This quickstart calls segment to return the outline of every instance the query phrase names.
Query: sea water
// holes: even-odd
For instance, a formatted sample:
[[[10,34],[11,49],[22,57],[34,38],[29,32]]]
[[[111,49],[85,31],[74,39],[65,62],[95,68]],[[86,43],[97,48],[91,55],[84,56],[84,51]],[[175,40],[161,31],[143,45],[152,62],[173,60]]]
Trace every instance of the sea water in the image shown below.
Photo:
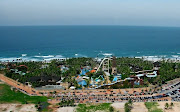
[[[142,57],[142,56],[150,58],[173,58],[180,59],[180,27],[158,27],[136,26],[0,26],[0,61],[11,61],[15,59],[20,58],[24,60],[31,60],[36,61],[43,60],[47,59],[48,60],[59,58],[76,57],[100,57],[112,54],[118,57]]]

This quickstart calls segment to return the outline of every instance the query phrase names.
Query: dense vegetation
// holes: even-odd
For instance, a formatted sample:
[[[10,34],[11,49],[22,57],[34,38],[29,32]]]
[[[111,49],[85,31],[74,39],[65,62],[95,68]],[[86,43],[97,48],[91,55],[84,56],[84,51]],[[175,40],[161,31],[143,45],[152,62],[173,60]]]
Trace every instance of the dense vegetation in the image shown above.
[[[74,101],[75,100],[64,100],[59,103],[60,107],[73,106],[75,106]]]
[[[131,100],[129,100],[129,101],[125,103],[124,108],[125,112],[131,112],[132,107],[132,103],[133,104]]]
[[[79,104],[77,108],[76,109],[77,112],[94,112],[98,111],[109,112],[113,112],[114,111],[113,107],[111,107],[110,103],[103,103],[101,104],[92,105],[84,104]]]
[[[145,105],[149,112],[163,112],[161,109],[157,108],[158,104],[157,102],[145,102]]]
[[[133,58],[124,57],[120,58],[117,58],[117,71],[122,74],[122,79],[129,77],[130,75],[134,75],[129,73],[131,72],[135,72],[132,70],[134,69],[130,67],[134,66],[134,68],[141,70],[141,69],[144,70],[149,70],[153,69],[153,63],[149,61],[144,61],[143,59],[137,58]]]
[[[7,76],[13,79],[17,80],[22,83],[28,82],[31,77],[38,76],[55,76],[64,77],[64,80],[62,81],[77,84],[73,78],[71,77],[76,76],[80,73],[80,69],[81,67],[86,65],[89,66],[94,66],[95,62],[91,59],[93,58],[72,58],[74,59],[70,59],[64,62],[57,61],[55,60],[51,61],[51,63],[33,62],[20,62],[18,63],[14,62],[9,64],[8,67],[10,69],[18,69],[19,64],[20,65],[24,65],[27,66],[27,70],[20,70],[26,72],[26,75],[22,75],[14,73],[9,70],[5,70],[6,76]],[[61,65],[66,66],[69,68],[67,71],[62,72],[60,67]],[[38,82],[32,82],[33,87],[40,86]],[[47,67],[42,67],[42,66],[46,66]]]
[[[144,81],[145,85],[152,84],[156,84],[160,85],[163,84],[168,81],[172,80],[176,78],[180,78],[180,71],[179,66],[180,68],[180,63],[175,63],[169,60],[165,61],[165,60],[161,61],[160,60],[161,66],[159,70],[159,75],[157,77],[153,78],[146,78],[145,76]],[[147,61],[142,60],[144,59],[128,58],[118,58],[117,61],[117,67],[118,73],[119,71],[122,75],[122,79],[123,79],[130,76],[130,75],[134,75],[129,72],[134,72],[132,68],[129,66],[135,66],[141,70],[141,69],[146,70],[152,70],[153,68],[153,62]]]
[[[72,58],[62,62],[54,60],[50,63],[36,62],[22,62],[18,63],[14,62],[7,66],[11,69],[19,69],[22,71],[26,72],[26,75],[22,75],[13,73],[8,70],[5,70],[6,76],[10,77],[23,83],[28,82],[30,77],[37,76],[53,76],[64,77],[63,82],[68,82],[73,85],[77,88],[81,88],[81,86],[77,84],[77,82],[74,77],[75,77],[79,74],[80,74],[81,67],[88,66],[92,69],[97,66],[100,63],[91,58]],[[153,62],[147,61],[142,60],[144,59],[137,58],[133,58],[124,57],[120,58],[116,59],[118,73],[122,74],[122,79],[124,79],[132,75],[136,75],[132,73],[138,70],[152,70],[153,68]],[[147,86],[150,84],[156,84],[160,85],[166,82],[175,78],[179,78],[180,76],[180,69],[178,69],[180,65],[180,63],[175,63],[168,61],[161,61],[161,67],[159,71],[160,75],[157,76],[159,77],[151,78],[144,78],[144,85],[142,86]],[[87,76],[92,77],[94,79],[98,77],[104,73],[100,71],[97,73],[87,73]],[[115,85],[111,87],[113,88],[128,88],[132,86],[127,83],[128,82],[123,82],[126,84],[119,86]],[[60,66],[63,66],[68,67],[68,70],[62,72]],[[42,86],[37,82],[32,82],[33,87]],[[20,65],[24,65],[28,67],[29,68],[24,68],[24,70],[23,70],[17,67]],[[90,80],[86,80],[87,82],[87,87],[89,84]],[[110,80],[112,80],[114,76],[110,76]],[[177,71],[175,71],[175,66],[177,67]],[[42,66],[46,66],[47,67],[42,67]],[[112,63],[110,63],[111,67]],[[110,72],[111,74],[111,70],[110,68]],[[139,87],[141,86],[136,86]]]
[[[168,81],[172,80],[176,78],[179,78],[180,76],[180,68],[179,70],[180,63],[175,63],[162,61],[161,67],[159,71],[160,74],[159,77],[158,77],[153,80],[149,82],[153,82],[151,83],[156,82],[158,83],[156,84],[160,84],[160,85]],[[175,66],[179,67],[177,69],[177,71],[175,71]]]

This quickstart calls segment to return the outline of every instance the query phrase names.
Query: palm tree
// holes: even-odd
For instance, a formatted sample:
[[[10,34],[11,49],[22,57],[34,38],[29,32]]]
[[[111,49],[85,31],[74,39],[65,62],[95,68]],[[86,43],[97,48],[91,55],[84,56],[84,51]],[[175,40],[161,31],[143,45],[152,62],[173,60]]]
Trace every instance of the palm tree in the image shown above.
[[[109,112],[114,112],[114,108],[112,106],[109,108]]]
[[[132,101],[131,98],[128,102],[132,107]]]
[[[171,102],[170,106],[171,110],[174,105],[173,102]]]
[[[141,89],[142,93],[144,92],[143,88],[142,91]]]
[[[165,109],[168,109],[169,105],[167,102],[165,105]]]

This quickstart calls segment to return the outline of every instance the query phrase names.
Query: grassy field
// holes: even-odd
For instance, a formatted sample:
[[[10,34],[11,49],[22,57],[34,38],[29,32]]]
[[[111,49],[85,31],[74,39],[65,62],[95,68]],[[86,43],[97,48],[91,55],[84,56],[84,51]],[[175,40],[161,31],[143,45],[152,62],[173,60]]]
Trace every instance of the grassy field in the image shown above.
[[[110,110],[111,105],[110,107],[111,104],[109,103],[104,103],[102,104],[91,105],[85,104],[79,104],[76,110],[78,112],[93,112],[98,111],[107,112],[111,111]]]
[[[47,97],[37,96],[29,96],[18,91],[12,91],[10,88],[10,86],[4,84],[0,84],[0,103],[23,103],[21,104],[29,103],[38,104],[40,102],[47,102]]]
[[[145,105],[149,112],[163,112],[161,109],[157,108],[158,104],[157,102],[145,102]]]

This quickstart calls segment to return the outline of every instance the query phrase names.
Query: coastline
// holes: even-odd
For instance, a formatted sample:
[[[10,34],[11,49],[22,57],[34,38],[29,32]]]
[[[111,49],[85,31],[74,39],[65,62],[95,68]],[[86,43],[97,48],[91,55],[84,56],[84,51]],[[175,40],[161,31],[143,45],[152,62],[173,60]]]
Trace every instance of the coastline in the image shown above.
[[[65,57],[61,55],[44,55],[28,56],[24,54],[23,55],[25,56],[19,57],[0,57],[0,63],[7,62],[27,62],[31,61],[38,62],[49,62],[53,60],[56,60],[61,61],[73,58],[91,58],[95,59],[100,60],[107,56],[112,56],[112,54],[104,55],[104,57],[100,56],[102,57],[91,57],[83,56],[77,57],[79,56],[73,57]],[[180,61],[180,55],[172,55],[171,57],[163,56],[117,56],[117,58],[133,58],[142,59],[146,61],[150,61],[154,62],[159,61],[167,61],[179,63]]]

